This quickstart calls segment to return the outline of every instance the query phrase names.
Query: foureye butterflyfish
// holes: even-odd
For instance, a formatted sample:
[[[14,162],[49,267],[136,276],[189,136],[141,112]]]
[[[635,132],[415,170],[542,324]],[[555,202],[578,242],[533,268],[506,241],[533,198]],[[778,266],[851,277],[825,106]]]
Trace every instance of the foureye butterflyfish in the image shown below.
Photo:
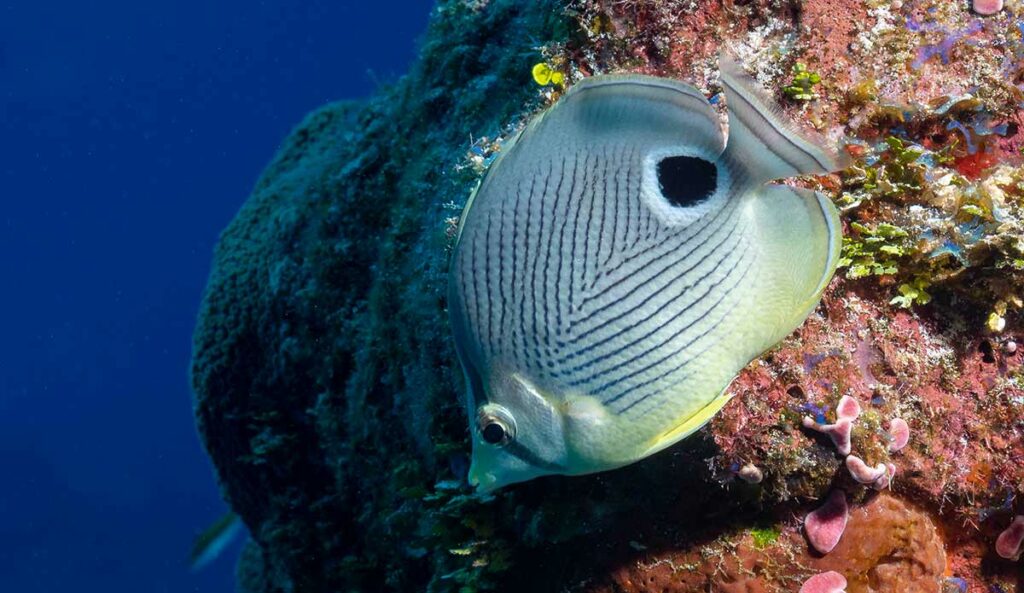
[[[826,196],[807,190],[767,182],[784,177],[827,173],[841,168],[837,155],[784,123],[779,113],[733,61],[721,59],[728,118],[727,142],[712,106],[696,88],[677,81],[641,75],[596,75],[574,85],[549,109],[529,123],[493,163],[464,209],[449,276],[449,311],[456,349],[467,380],[467,403],[472,435],[471,483],[487,490],[549,474],[586,474],[626,465],[667,447],[702,427],[727,401],[726,387],[745,365],[796,329],[816,306],[836,267],[842,232],[836,210]]]

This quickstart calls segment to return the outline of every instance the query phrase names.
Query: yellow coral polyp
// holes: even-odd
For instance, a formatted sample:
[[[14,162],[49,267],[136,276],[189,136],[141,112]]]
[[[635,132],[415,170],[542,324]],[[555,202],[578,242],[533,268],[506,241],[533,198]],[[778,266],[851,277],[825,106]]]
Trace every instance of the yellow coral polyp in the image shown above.
[[[564,86],[564,74],[551,68],[549,64],[542,62],[535,65],[532,69],[532,75],[534,80],[538,85],[545,86],[551,84],[559,86]]]

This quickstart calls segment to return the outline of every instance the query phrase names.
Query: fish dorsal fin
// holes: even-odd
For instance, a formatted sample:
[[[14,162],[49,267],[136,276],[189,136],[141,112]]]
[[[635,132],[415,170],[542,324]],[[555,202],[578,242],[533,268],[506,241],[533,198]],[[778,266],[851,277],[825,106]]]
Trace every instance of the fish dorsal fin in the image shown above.
[[[708,160],[715,161],[724,149],[725,141],[714,110],[701,92],[691,85],[679,81],[636,74],[606,74],[589,77],[575,84],[553,107],[530,123],[522,134],[521,142],[528,143],[534,136],[547,136],[549,142],[553,139],[587,138],[589,144],[633,145],[646,148],[684,144]],[[570,144],[558,142],[557,150],[576,148]]]
[[[729,125],[728,140],[724,155],[733,167],[745,171],[749,180],[756,183],[800,175],[821,175],[844,168],[847,160],[836,152],[823,148],[827,144],[810,131],[799,130],[787,120],[775,103],[728,53],[722,53],[719,58],[722,85],[726,95]]]
[[[509,141],[505,143],[480,182],[471,193],[463,210],[456,236],[460,241],[466,219],[479,194],[492,183],[492,172],[501,167],[507,170],[517,170],[522,176],[524,162],[531,173],[537,162],[552,162],[575,153],[597,152],[608,146],[634,145],[646,152],[656,148],[672,153],[678,146],[686,146],[692,155],[713,162],[719,159],[725,147],[725,139],[713,107],[698,89],[684,82],[640,74],[619,73],[595,75],[577,82],[555,104],[536,116]],[[588,139],[585,146],[576,145],[575,140],[581,137]]]

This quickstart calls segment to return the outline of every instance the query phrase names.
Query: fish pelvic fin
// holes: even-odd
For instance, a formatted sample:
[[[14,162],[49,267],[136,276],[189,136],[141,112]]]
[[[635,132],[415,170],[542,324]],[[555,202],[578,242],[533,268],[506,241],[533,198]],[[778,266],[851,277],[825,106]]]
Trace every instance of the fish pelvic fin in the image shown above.
[[[828,147],[827,141],[812,131],[800,129],[786,118],[775,101],[771,99],[752,77],[745,73],[740,63],[726,51],[719,55],[720,79],[726,95],[729,126],[727,146],[724,155],[731,167],[744,173],[746,178],[755,185],[772,180],[800,175],[822,175],[848,167],[850,158]]]

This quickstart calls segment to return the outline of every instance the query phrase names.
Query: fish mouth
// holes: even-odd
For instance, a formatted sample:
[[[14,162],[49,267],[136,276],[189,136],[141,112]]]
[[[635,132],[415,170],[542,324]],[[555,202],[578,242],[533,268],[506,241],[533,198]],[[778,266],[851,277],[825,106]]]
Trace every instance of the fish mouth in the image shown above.
[[[481,471],[475,461],[471,466],[467,478],[468,482],[470,486],[479,491],[485,493],[490,492],[498,488],[503,484],[499,484],[498,480],[494,473]]]
[[[467,476],[468,484],[481,492],[490,492],[509,485],[530,480],[543,475],[568,473],[567,468],[538,458],[519,443],[513,442],[500,449],[475,449]]]

